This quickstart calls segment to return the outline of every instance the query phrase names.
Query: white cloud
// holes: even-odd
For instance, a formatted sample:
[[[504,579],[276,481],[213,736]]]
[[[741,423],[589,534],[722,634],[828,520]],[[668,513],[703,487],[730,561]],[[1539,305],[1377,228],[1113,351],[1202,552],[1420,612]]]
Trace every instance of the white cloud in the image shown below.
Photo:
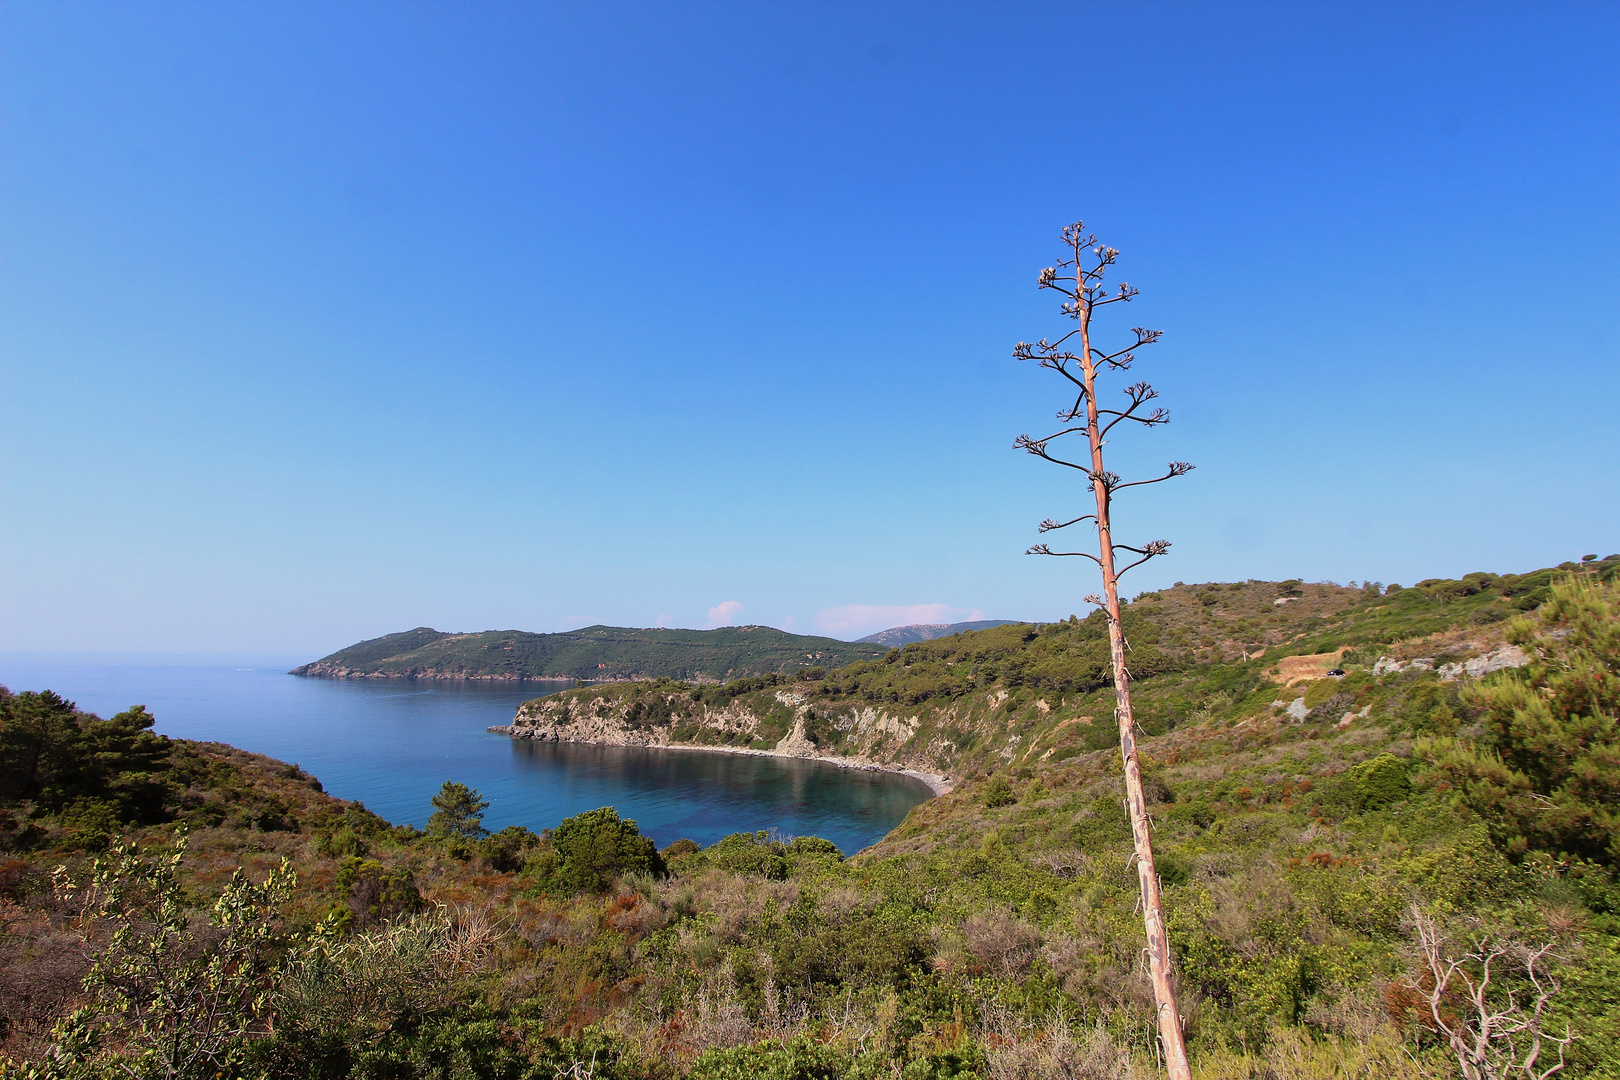
[[[957,622],[982,620],[986,617],[981,610],[960,608],[941,603],[893,606],[856,604],[824,609],[816,614],[815,623],[817,630],[824,635],[845,639],[854,639],[893,627],[918,624],[948,624]]]
[[[714,628],[733,624],[737,616],[745,607],[742,603],[732,600],[726,600],[708,610],[708,619],[710,628]]]

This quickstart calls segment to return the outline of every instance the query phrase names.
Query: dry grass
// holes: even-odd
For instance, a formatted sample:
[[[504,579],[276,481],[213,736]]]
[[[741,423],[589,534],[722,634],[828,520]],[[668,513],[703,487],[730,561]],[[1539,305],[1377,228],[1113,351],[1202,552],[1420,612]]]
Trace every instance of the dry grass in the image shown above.
[[[1331,652],[1308,655],[1282,657],[1276,670],[1267,674],[1282,686],[1292,686],[1297,683],[1313,681],[1324,677],[1329,670],[1338,667],[1347,649],[1342,647]]]
[[[1258,1052],[1221,1049],[1199,1057],[1194,1072],[1196,1080],[1372,1080],[1434,1080],[1447,1074],[1425,1069],[1393,1034],[1384,1029],[1362,1038],[1314,1038],[1297,1028],[1276,1029],[1264,1049]]]
[[[984,1040],[987,1046],[987,1080],[1150,1080],[1156,1073],[1134,1059],[1129,1050],[1119,1046],[1100,1023],[1077,1037],[1067,1016],[1060,1012],[1053,1014],[1042,1029],[1031,1031],[1004,1010],[992,1010],[985,1027]]]

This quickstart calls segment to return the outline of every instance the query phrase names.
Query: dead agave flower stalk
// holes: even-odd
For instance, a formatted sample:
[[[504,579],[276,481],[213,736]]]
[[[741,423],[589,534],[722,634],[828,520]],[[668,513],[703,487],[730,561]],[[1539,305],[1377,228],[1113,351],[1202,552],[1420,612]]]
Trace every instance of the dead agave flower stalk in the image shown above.
[[[1112,353],[1093,346],[1091,320],[1096,308],[1132,300],[1139,291],[1124,282],[1113,291],[1103,285],[1106,272],[1117,260],[1118,251],[1101,244],[1077,222],[1062,229],[1062,244],[1072,255],[1041,271],[1037,285],[1063,293],[1062,312],[1078,325],[1056,340],[1017,344],[1015,359],[1036,361],[1072,383],[1073,403],[1057,413],[1063,428],[1042,438],[1020,435],[1015,444],[1037,457],[1084,473],[1093,492],[1095,511],[1066,521],[1044,520],[1039,527],[1042,534],[1092,520],[1098,535],[1097,555],[1082,551],[1054,551],[1045,542],[1029,548],[1028,554],[1086,557],[1099,565],[1104,593],[1085,597],[1105,611],[1109,632],[1128,815],[1132,827],[1146,933],[1148,962],[1157,1005],[1157,1027],[1170,1080],[1190,1080],[1190,1071],[1172,972],[1172,963],[1141,778],[1118,593],[1118,578],[1134,567],[1168,551],[1169,541],[1157,540],[1134,546],[1113,540],[1111,510],[1113,495],[1127,488],[1162,482],[1192,470],[1192,464],[1171,461],[1164,476],[1127,482],[1105,468],[1102,451],[1112,428],[1126,421],[1151,428],[1169,422],[1167,410],[1149,405],[1159,395],[1147,382],[1137,382],[1123,389],[1127,402],[1122,409],[1102,408],[1095,393],[1098,373],[1129,371],[1137,349],[1158,341],[1160,331],[1134,327],[1135,341]],[[1069,435],[1083,435],[1089,451],[1088,462],[1069,461],[1052,452],[1053,442]],[[1122,552],[1133,561],[1120,568],[1116,560]]]

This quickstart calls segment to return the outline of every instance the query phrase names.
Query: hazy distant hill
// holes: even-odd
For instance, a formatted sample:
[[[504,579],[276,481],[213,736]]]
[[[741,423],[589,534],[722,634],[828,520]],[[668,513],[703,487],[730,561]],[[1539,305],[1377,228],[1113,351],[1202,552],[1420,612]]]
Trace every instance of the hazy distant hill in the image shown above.
[[[1017,620],[982,620],[948,624],[916,624],[892,628],[858,639],[859,643],[873,643],[894,647],[898,647],[917,642],[932,640],[966,631],[980,630],[1011,624]]]
[[[454,634],[423,627],[362,642],[292,670],[295,675],[334,678],[389,678],[522,680],[555,678],[588,680],[671,679],[694,681],[714,681],[771,673],[791,673],[806,667],[834,668],[885,655],[885,645],[846,642],[824,637],[795,635],[764,626],[727,627],[708,631],[622,628],[597,625],[574,631],[546,634],[511,631]]]

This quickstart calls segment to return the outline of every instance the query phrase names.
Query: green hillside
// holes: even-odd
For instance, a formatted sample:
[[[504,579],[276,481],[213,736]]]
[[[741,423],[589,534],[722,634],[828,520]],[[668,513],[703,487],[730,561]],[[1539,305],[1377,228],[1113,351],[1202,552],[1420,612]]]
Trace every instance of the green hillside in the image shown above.
[[[547,634],[512,631],[455,634],[420,628],[363,642],[292,670],[295,675],[338,678],[404,677],[438,679],[569,679],[592,681],[669,678],[696,682],[714,682],[736,677],[791,672],[808,667],[834,667],[881,656],[888,650],[883,646],[796,635],[763,626],[730,627],[708,630],[618,628],[598,625],[575,631]]]
[[[945,637],[964,632],[984,629],[1016,622],[1018,620],[994,619],[961,622],[950,624],[914,624],[890,628],[858,639],[860,641],[896,647],[915,642]]]
[[[1093,618],[926,641],[828,672],[752,676],[719,686],[658,681],[582,688],[545,698],[637,731],[675,727],[690,739],[732,743],[799,723],[818,751],[933,764],[958,780],[873,848],[848,858],[817,838],[741,832],[707,848],[682,840],[659,852],[609,809],[586,812],[538,835],[516,828],[481,836],[475,794],[447,792],[431,833],[390,826],[356,804],[330,799],[299,769],[218,746],[157,738],[141,709],[101,721],[48,694],[0,696],[0,1078],[159,1075],[301,1078],[595,1077],[599,1080],[1148,1080],[1159,1073],[1117,746]],[[1259,582],[1176,586],[1130,604],[1144,779],[1195,1080],[1429,1080],[1486,1075],[1620,1080],[1620,556],[1523,575],[1475,574],[1401,589]],[[1448,1030],[1465,1032],[1483,1007],[1523,1059],[1540,1033],[1536,1071],[1506,1068],[1507,1040],[1486,1040],[1489,1071],[1463,1069]],[[297,883],[268,875],[284,858]]]
[[[728,745],[766,750],[787,738],[822,755],[958,776],[1026,761],[1115,746],[1107,632],[1100,612],[1047,624],[1013,624],[908,645],[824,674],[766,674],[703,687],[649,681],[573,690],[531,701],[516,716],[515,735],[570,737],[584,728],[600,734],[604,721],[624,742],[659,745]],[[1508,620],[1540,604],[1553,582],[1576,569],[1570,564],[1520,575],[1471,574],[1461,579],[1431,579],[1406,588],[1368,583],[1356,587],[1294,581],[1185,584],[1139,595],[1123,611],[1139,722],[1147,736],[1163,735],[1191,724],[1235,721],[1301,695],[1277,685],[1285,663],[1305,674],[1341,667],[1350,673],[1330,697],[1361,709],[1374,662],[1381,656],[1426,656],[1438,667],[1484,656],[1503,643]],[[1588,574],[1608,581],[1620,573],[1620,556],[1587,564]]]

